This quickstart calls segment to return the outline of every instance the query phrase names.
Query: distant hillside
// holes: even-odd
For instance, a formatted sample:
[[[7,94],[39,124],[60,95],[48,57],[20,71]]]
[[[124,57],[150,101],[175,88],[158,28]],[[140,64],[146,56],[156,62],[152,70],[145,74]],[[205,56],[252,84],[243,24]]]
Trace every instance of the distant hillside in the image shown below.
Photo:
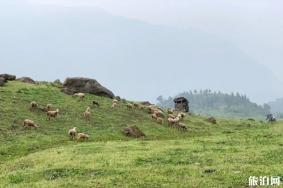
[[[270,105],[272,113],[273,112],[282,112],[283,114],[283,98],[279,98],[274,101],[267,103]]]
[[[257,104],[250,101],[250,99],[245,96],[238,93],[234,94],[235,93],[228,94],[220,92],[213,92],[207,89],[207,90],[194,91],[186,92],[180,94],[175,97],[182,96],[186,98],[190,101],[190,111],[196,114],[208,115],[237,118],[244,117],[244,118],[248,117],[263,118],[266,114],[270,112],[270,106],[266,104],[262,106]],[[171,97],[165,99],[161,96],[157,98],[159,103],[157,103],[161,106],[169,108],[173,108],[174,106],[173,98]]]
[[[268,103],[268,105],[270,105],[272,113],[275,113],[276,115],[276,117],[281,118],[283,118],[283,98],[279,98],[274,101]]]

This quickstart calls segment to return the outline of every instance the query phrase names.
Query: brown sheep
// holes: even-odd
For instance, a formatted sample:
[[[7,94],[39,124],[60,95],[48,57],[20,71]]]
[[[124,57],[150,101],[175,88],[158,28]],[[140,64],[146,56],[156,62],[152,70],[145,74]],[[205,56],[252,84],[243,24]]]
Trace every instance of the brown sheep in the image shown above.
[[[154,119],[157,120],[158,118],[156,114],[152,114],[151,116],[153,120]]]
[[[76,127],[73,128],[68,131],[68,134],[71,138],[72,139],[74,140],[76,136],[77,133],[76,128]]]
[[[158,110],[154,111],[154,115],[155,114],[158,116],[156,117],[160,117],[164,118],[165,117],[164,113],[160,110]]]
[[[46,111],[49,112],[47,111],[52,111],[52,105],[51,104],[47,104],[46,107]]]
[[[38,108],[38,104],[34,101],[33,100],[30,104],[30,111],[34,110],[34,109]]]
[[[134,105],[129,103],[126,105],[128,110],[130,110],[134,108]]]
[[[84,133],[78,133],[76,138],[78,142],[79,141],[84,141],[89,139],[89,135],[88,135]]]
[[[163,120],[162,118],[158,117],[156,121],[158,121],[156,122],[162,125],[164,121]]]
[[[27,126],[28,127],[32,127],[36,128],[40,127],[38,126],[34,123],[34,121],[27,119],[25,119],[23,123],[24,128],[25,127]]]
[[[187,128],[185,124],[183,123],[178,123],[177,126],[178,130],[185,131],[187,131]]]
[[[56,118],[57,117],[59,113],[59,109],[55,110],[57,111],[48,111],[47,114],[49,120],[49,122],[51,118]]]
[[[174,111],[172,109],[168,109],[167,112],[169,114],[174,114]]]

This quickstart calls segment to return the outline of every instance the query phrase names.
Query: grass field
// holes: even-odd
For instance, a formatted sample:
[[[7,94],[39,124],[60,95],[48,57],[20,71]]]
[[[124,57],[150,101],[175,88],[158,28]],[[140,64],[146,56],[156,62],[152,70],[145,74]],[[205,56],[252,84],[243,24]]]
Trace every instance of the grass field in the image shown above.
[[[160,125],[152,121],[148,114],[139,110],[127,110],[126,104],[120,104],[117,109],[111,109],[111,100],[103,97],[87,95],[86,100],[81,102],[76,98],[61,93],[60,89],[49,84],[33,85],[16,82],[9,82],[6,87],[0,88],[0,187],[142,187],[146,188],[155,187],[248,187],[248,177],[253,176],[278,176],[283,177],[283,123],[268,124],[262,121],[237,120],[219,119],[216,125],[208,123],[205,117],[195,116],[186,117],[185,122],[188,127],[188,132],[181,132],[166,125]],[[45,113],[40,110],[30,112],[28,108],[31,101],[37,101],[42,107],[49,103],[60,109],[59,118],[48,121]],[[121,129],[128,125],[136,125],[147,135],[145,139],[135,139],[126,137],[121,133]],[[88,133],[90,137],[89,141],[82,143],[78,143],[69,139],[67,131],[76,125],[79,131]],[[81,114],[94,98],[101,104],[101,108],[92,108],[93,116],[90,122],[86,122]],[[22,127],[21,122],[27,118],[32,119],[41,127],[37,129],[27,129]]]

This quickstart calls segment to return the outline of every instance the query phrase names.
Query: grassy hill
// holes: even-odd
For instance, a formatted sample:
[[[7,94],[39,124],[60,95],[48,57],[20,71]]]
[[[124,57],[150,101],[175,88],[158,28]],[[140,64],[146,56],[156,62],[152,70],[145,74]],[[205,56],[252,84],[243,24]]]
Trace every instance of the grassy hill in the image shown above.
[[[150,115],[140,110],[127,110],[125,103],[121,103],[116,109],[110,108],[113,100],[88,94],[83,102],[78,99],[60,92],[60,89],[50,84],[32,85],[14,81],[9,83],[0,90],[0,187],[153,187],[247,187],[249,176],[270,176],[275,175],[283,177],[282,165],[283,159],[283,123],[270,124],[260,121],[218,119],[218,123],[214,125],[207,122],[205,117],[195,116],[186,117],[185,122],[188,127],[188,132],[181,132],[175,129],[169,128],[166,124],[160,125],[152,121]],[[40,110],[32,112],[28,110],[30,101],[37,101],[42,107],[49,103],[60,109],[59,118],[48,121],[45,113]],[[145,139],[136,139],[125,137],[120,130],[128,125],[136,125],[147,135]],[[84,132],[90,135],[88,142],[78,143],[69,139],[67,131],[74,126],[78,127],[79,132]],[[99,102],[102,106],[92,109],[93,115],[90,122],[85,121],[82,114],[86,107],[90,105],[93,99]],[[37,129],[24,129],[21,122],[27,118],[34,120],[41,127]]]

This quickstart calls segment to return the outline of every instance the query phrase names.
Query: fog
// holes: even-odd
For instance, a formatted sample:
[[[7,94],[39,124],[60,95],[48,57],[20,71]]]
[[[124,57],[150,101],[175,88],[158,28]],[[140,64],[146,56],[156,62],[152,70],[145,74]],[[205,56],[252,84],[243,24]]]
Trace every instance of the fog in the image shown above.
[[[140,100],[147,99],[152,101],[159,95],[172,95],[185,90],[209,88],[226,92],[238,91],[246,94],[254,101],[261,103],[283,96],[281,87],[283,79],[283,36],[283,14],[280,10],[283,4],[280,0],[240,0],[236,2],[220,0],[213,1],[203,0],[180,0],[176,1],[162,0],[151,1],[147,0],[123,0],[119,1],[109,0],[100,1],[94,0],[69,1],[59,0],[49,0],[7,1],[0,1],[1,42],[0,47],[2,54],[0,59],[1,71],[30,76],[39,79],[53,80],[70,76],[87,76],[96,78],[115,92],[128,98]],[[182,69],[172,68],[176,65]],[[183,75],[177,74],[177,69]]]

